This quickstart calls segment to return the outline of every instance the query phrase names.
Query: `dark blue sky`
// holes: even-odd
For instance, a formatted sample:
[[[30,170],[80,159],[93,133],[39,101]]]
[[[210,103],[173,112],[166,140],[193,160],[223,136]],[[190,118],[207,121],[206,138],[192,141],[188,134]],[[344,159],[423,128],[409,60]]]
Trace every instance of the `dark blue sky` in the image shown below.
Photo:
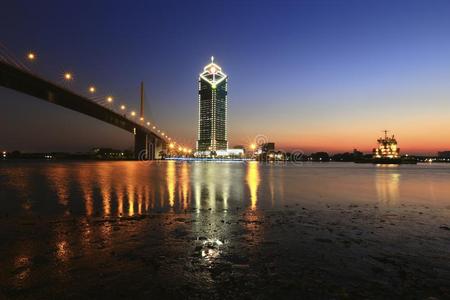
[[[398,134],[401,148],[411,152],[432,152],[450,146],[450,1],[260,1],[254,0],[232,1],[194,1],[11,1],[3,3],[0,12],[0,41],[18,57],[23,58],[28,50],[36,51],[38,58],[32,69],[57,82],[65,70],[73,71],[75,78],[72,88],[83,93],[91,82],[96,85],[100,95],[113,94],[117,101],[138,109],[139,82],[144,79],[147,90],[147,115],[174,137],[193,146],[196,138],[197,118],[196,78],[212,54],[229,76],[229,145],[250,143],[256,135],[265,135],[282,147],[308,151],[324,149],[330,151],[350,150],[356,147],[365,150],[372,148],[381,130],[387,128]],[[93,146],[131,147],[132,138],[125,132],[74,112],[1,88],[0,147],[9,150],[18,149],[30,151],[57,150],[86,150]]]

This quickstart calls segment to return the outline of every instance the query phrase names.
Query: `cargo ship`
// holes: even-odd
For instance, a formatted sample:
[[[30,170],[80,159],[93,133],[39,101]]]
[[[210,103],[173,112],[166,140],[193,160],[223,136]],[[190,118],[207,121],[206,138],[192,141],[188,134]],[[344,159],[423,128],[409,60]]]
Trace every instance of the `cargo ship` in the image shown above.
[[[398,145],[397,141],[394,135],[388,137],[388,131],[384,129],[384,137],[381,137],[377,140],[378,144],[377,148],[374,148],[372,158],[355,161],[358,163],[389,164],[417,164],[417,160],[415,158],[403,157],[400,156],[400,149]]]

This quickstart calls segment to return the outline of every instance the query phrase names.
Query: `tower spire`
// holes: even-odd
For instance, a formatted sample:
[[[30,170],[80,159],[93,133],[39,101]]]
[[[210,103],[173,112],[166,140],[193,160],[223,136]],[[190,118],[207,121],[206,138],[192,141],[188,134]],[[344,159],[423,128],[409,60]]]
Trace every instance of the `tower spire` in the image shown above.
[[[143,118],[144,116],[144,83],[145,82],[141,81],[140,90],[140,118]]]
[[[214,56],[211,56],[211,61],[213,64],[214,60]]]

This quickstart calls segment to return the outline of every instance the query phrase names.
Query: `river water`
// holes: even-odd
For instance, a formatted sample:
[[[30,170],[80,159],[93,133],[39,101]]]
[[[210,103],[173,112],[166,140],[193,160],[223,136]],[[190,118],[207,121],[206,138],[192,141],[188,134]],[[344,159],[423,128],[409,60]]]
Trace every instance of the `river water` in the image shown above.
[[[118,298],[149,299],[271,299],[275,298],[288,299],[446,299],[450,298],[450,266],[448,250],[450,223],[450,164],[430,164],[391,166],[378,166],[369,164],[335,163],[264,164],[256,162],[215,162],[171,161],[137,162],[0,161],[0,299],[113,299]]]
[[[66,216],[130,216],[155,212],[182,212],[188,209],[209,210],[228,210],[238,208],[254,210],[276,208],[306,204],[310,205],[339,204],[360,204],[367,203],[383,205],[419,204],[440,207],[450,207],[450,164],[428,164],[393,166],[379,166],[368,164],[340,163],[293,163],[264,164],[256,162],[180,162],[172,161],[150,162],[88,162],[26,161],[0,161],[0,213],[11,215]]]

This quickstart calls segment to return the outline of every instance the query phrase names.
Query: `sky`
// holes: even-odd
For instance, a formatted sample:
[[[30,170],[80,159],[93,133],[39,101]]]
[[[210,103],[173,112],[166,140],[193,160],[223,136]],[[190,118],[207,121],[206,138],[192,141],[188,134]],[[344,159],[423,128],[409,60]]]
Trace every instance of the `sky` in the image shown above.
[[[63,72],[70,71],[75,77],[69,88],[84,94],[90,84],[95,84],[99,96],[114,95],[115,105],[125,104],[129,109],[139,109],[139,83],[144,80],[146,91],[146,116],[175,139],[191,147],[195,146],[198,112],[197,84],[198,76],[213,54],[216,61],[229,76],[228,95],[228,132],[230,145],[249,145],[258,137],[275,142],[278,149],[310,152],[322,150],[332,153],[351,151],[355,148],[370,152],[385,128],[396,135],[402,153],[429,154],[450,149],[450,1],[345,0],[273,1],[256,0],[226,1],[101,1],[28,1],[16,0],[3,3],[0,12],[0,42],[15,57],[24,61],[28,51],[36,52],[37,58],[33,63],[26,62],[32,71],[60,84]],[[133,147],[133,137],[125,131],[84,115],[4,88],[0,88],[0,147],[8,151],[86,151],[97,146],[127,149]]]

